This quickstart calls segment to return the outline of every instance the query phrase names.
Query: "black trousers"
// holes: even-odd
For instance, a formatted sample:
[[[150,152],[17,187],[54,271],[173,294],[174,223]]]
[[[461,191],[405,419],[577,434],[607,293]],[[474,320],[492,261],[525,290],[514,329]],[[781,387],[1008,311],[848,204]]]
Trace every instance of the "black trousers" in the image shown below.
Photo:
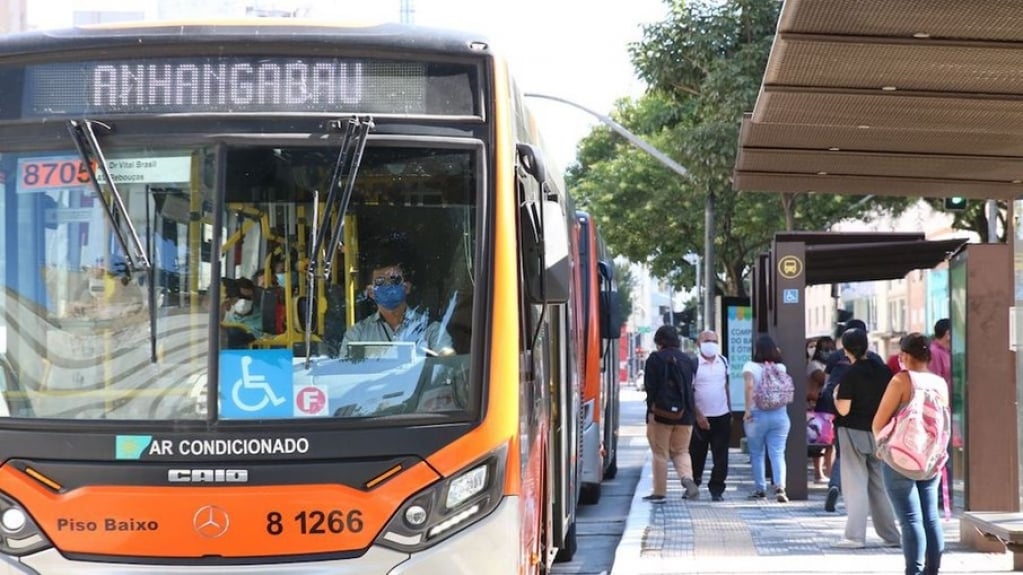
[[[719,416],[707,417],[711,429],[706,430],[700,429],[698,425],[694,425],[689,448],[694,478],[697,485],[702,484],[703,473],[706,462],[708,450],[712,453],[713,466],[708,484],[708,489],[712,495],[721,495],[725,490],[725,483],[728,472],[728,459],[731,430],[731,414],[726,414]]]

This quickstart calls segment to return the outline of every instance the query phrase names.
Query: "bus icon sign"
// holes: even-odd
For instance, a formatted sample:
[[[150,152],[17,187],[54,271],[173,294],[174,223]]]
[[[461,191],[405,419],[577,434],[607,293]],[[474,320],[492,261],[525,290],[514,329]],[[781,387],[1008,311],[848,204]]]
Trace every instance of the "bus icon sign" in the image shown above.
[[[298,417],[307,416],[324,416],[329,415],[329,404],[327,394],[323,386],[311,385],[294,386],[294,415]]]
[[[788,255],[781,258],[778,262],[777,268],[780,276],[786,279],[794,279],[800,276],[803,271],[803,262],[799,257]]]

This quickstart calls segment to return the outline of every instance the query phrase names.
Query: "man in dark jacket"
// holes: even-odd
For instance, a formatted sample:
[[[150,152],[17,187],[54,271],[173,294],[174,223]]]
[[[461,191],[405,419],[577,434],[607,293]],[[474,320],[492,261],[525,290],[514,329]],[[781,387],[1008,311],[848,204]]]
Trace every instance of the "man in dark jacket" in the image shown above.
[[[660,327],[655,334],[654,342],[659,350],[648,357],[644,369],[644,386],[647,396],[647,437],[653,454],[653,492],[643,499],[655,503],[664,503],[667,487],[667,461],[671,460],[681,480],[687,498],[698,498],[699,490],[693,478],[692,465],[689,450],[693,424],[701,414],[697,413],[693,392],[693,379],[694,369],[691,358],[680,350],[680,339],[674,327],[666,325]],[[666,412],[657,407],[655,400],[669,385],[680,385],[681,409],[676,413]]]

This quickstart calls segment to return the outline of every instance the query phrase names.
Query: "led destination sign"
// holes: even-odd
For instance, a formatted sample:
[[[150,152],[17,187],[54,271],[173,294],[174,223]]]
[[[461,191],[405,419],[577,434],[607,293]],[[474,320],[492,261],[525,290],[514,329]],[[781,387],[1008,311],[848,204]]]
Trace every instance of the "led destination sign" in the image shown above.
[[[259,113],[284,112],[473,115],[475,110],[471,77],[476,73],[472,66],[358,59],[275,57],[245,57],[166,58],[53,63],[25,67],[23,116],[195,113]]]

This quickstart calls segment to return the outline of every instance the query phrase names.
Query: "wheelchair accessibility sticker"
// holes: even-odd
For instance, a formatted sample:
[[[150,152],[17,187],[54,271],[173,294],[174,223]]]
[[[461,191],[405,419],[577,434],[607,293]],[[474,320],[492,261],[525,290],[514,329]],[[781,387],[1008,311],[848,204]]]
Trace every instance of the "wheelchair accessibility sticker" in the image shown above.
[[[224,350],[220,355],[219,409],[221,418],[251,419],[293,417],[293,358],[291,350],[283,349],[263,350]]]
[[[783,289],[783,304],[799,304],[799,289]]]

